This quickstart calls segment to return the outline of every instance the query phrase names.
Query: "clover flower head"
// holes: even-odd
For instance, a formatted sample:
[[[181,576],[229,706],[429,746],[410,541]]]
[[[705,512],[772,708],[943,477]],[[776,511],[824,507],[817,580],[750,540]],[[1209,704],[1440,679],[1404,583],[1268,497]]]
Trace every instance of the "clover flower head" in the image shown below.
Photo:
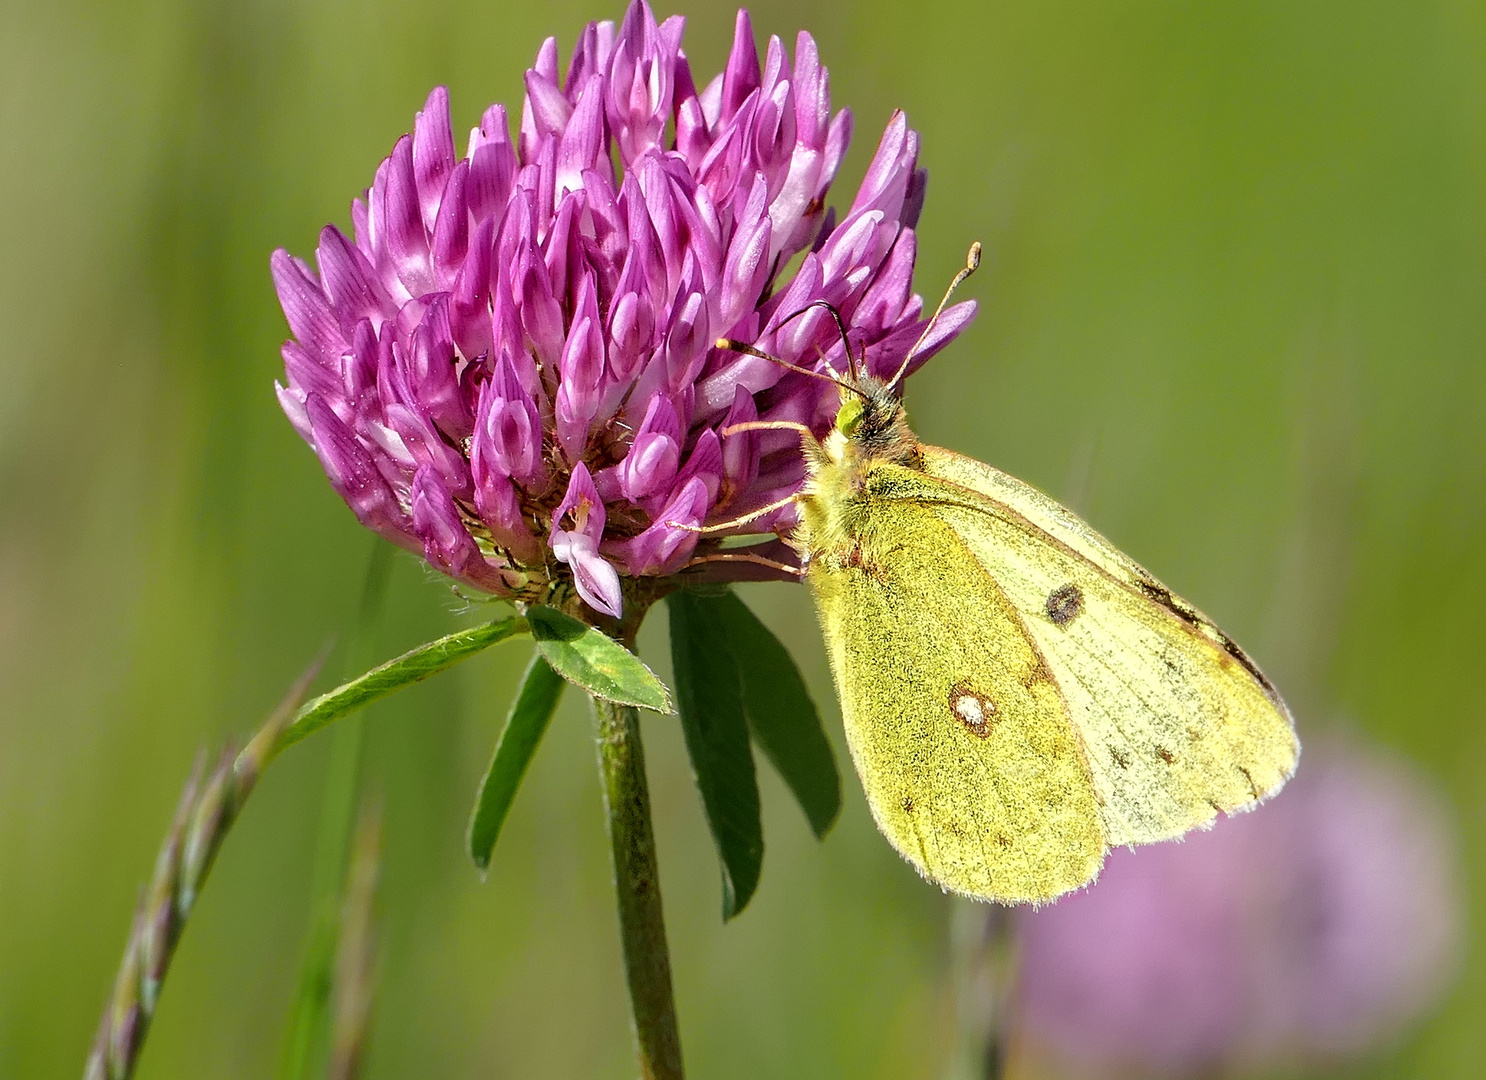
[[[353,239],[326,225],[312,268],[280,248],[271,258],[274,282],[293,337],[285,343],[280,403],[360,522],[464,584],[502,597],[539,597],[563,579],[598,613],[620,614],[626,578],[672,575],[717,546],[693,527],[732,520],[797,492],[805,474],[798,438],[787,431],[726,431],[754,419],[795,421],[825,433],[838,399],[830,384],[715,345],[721,336],[751,342],[800,369],[845,371],[845,346],[827,310],[806,307],[821,300],[838,310],[867,373],[890,377],[926,328],[922,300],[910,288],[926,175],[918,165],[918,137],[900,111],[891,118],[852,205],[839,220],[824,204],[852,133],[849,111],[831,112],[828,77],[809,34],[799,34],[792,63],[776,37],[759,60],[747,12],[740,11],[726,69],[699,90],[683,49],[681,16],[657,23],[647,3],[634,0],[621,23],[590,23],[562,76],[555,39],[544,42],[530,71],[515,137],[503,106],[490,106],[457,156],[445,88],[436,88],[352,209]],[[912,359],[915,367],[956,335],[974,315],[973,302],[948,308]],[[788,504],[745,529],[788,534],[797,516]]]

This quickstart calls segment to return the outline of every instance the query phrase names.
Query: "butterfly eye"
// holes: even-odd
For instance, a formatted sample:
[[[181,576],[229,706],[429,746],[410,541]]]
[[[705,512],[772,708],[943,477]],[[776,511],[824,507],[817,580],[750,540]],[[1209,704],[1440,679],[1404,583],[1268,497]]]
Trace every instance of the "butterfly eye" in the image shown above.
[[[864,402],[858,398],[852,398],[843,402],[836,419],[836,426],[839,431],[848,438],[852,437],[859,426],[864,412]]]

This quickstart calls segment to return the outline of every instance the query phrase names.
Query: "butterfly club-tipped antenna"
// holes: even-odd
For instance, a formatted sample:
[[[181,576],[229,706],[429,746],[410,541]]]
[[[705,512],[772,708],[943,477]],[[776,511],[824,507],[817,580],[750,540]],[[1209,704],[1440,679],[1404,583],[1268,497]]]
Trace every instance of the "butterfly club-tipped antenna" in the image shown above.
[[[905,357],[896,373],[886,385],[887,391],[892,392],[905,376],[912,361],[918,354],[925,344],[955,291],[979,266],[983,247],[978,240],[970,245],[965,264],[956,274],[920,336]]]
[[[824,308],[830,315],[836,326],[844,348],[849,375],[853,382],[860,381],[862,367],[858,357],[853,354],[849,340],[848,332],[839,309],[834,304],[822,299],[817,299],[807,304],[784,319],[773,329],[776,333],[790,323],[817,308]],[[865,359],[865,345],[864,343],[860,359],[863,363]]]
[[[847,330],[839,310],[826,300],[815,300],[783,319],[771,332],[775,332],[819,306],[825,308],[835,323],[847,358],[849,381],[844,381],[833,373],[822,372],[803,367],[767,353],[752,344],[724,337],[716,339],[714,344],[718,348],[742,353],[763,359],[800,374],[830,382],[840,388],[857,394],[865,399],[866,394],[855,385],[860,379],[860,370],[857,359],[852,352]]]

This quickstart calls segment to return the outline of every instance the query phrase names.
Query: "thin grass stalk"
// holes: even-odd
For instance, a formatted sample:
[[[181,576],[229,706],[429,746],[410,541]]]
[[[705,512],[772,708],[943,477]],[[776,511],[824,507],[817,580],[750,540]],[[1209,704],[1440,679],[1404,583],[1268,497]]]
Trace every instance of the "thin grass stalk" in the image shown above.
[[[370,799],[362,803],[356,822],[344,886],[334,969],[329,1063],[325,1073],[327,1080],[355,1080],[359,1076],[370,1029],[375,993],[378,954],[375,902],[380,875],[383,835],[380,801]]]
[[[199,757],[182,794],[172,825],[158,854],[152,880],[142,893],[121,964],[85,1067],[84,1080],[125,1080],[132,1076],[159,1002],[161,989],[185,924],[222,844],[286,728],[296,714],[321,666],[318,659],[300,678],[247,745],[235,755],[229,745],[203,783],[203,757]]]
[[[330,758],[324,782],[311,895],[311,928],[290,1017],[280,1069],[281,1080],[305,1080],[321,1074],[329,1046],[335,959],[343,899],[361,795],[362,761],[367,718],[364,714],[339,723],[331,735]],[[348,680],[369,666],[373,659],[395,548],[376,537],[367,569],[357,617],[346,651],[345,675]]]

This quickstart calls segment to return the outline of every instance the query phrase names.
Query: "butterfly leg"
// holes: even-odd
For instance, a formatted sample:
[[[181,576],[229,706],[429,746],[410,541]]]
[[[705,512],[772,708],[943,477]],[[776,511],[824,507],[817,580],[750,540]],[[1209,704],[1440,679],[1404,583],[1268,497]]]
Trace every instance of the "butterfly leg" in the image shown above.
[[[672,521],[665,523],[670,527],[703,535],[708,535],[732,530],[765,517],[772,513],[789,505],[797,500],[798,496],[791,495],[733,519],[708,526],[695,525]]]
[[[787,573],[793,576],[802,578],[806,575],[803,568],[762,556],[741,552],[718,552],[693,558],[682,569],[689,569],[706,563],[739,562],[750,563]]]

